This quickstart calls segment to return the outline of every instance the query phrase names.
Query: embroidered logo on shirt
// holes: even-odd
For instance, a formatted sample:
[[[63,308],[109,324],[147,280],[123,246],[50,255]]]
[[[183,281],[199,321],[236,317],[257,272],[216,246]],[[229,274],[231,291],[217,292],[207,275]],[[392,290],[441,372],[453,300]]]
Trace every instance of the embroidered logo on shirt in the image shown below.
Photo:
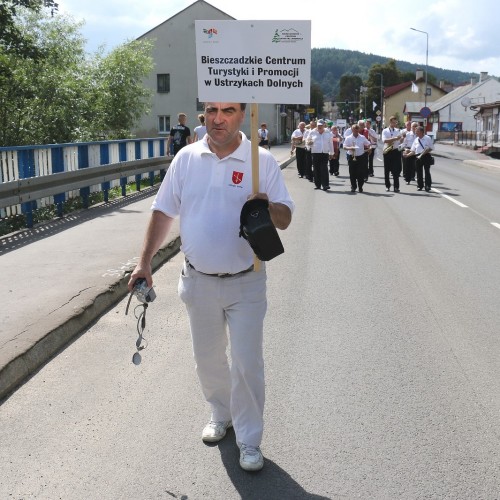
[[[232,178],[232,182],[235,184],[239,184],[242,182],[243,176],[244,174],[241,172],[233,171]]]

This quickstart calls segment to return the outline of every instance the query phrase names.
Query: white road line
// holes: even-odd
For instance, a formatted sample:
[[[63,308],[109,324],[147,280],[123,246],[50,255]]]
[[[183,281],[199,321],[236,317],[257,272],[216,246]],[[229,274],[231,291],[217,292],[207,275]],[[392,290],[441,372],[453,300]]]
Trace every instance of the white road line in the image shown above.
[[[492,225],[497,228],[500,229],[500,225],[499,223],[491,222],[491,226]]]
[[[468,208],[468,206],[456,200],[449,196],[444,194],[440,191],[438,189],[432,188],[431,187],[432,191],[433,191],[439,194],[444,198],[445,198],[463,208]]]

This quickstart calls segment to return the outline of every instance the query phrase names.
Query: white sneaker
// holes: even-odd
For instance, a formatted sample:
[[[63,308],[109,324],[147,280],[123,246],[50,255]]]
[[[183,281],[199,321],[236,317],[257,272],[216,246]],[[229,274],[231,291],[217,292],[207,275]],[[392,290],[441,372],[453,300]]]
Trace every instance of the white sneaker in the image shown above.
[[[259,447],[250,446],[245,444],[240,444],[240,464],[241,468],[247,471],[258,471],[262,469],[264,464],[264,459],[261,451]]]
[[[202,440],[206,442],[215,442],[219,441],[225,437],[228,428],[232,426],[232,421],[210,421],[204,428],[202,432]]]

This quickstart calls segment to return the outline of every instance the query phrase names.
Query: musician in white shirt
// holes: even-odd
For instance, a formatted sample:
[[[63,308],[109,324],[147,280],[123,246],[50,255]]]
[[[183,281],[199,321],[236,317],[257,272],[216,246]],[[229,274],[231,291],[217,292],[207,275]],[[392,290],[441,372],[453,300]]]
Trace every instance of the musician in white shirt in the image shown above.
[[[313,160],[314,180],[316,190],[321,188],[326,191],[330,189],[329,180],[329,173],[328,169],[329,165],[329,159],[332,159],[334,155],[333,138],[331,131],[326,126],[325,121],[320,119],[317,123],[317,128],[309,133],[307,140],[307,144],[310,146]]]
[[[417,182],[418,190],[421,191],[424,186],[424,182],[422,168],[425,172],[425,189],[428,193],[431,189],[432,181],[430,170],[430,168],[434,161],[432,156],[430,153],[433,149],[432,139],[427,135],[425,135],[423,126],[418,126],[416,129],[416,137],[409,152],[405,153],[406,158],[414,156],[416,157],[415,165],[417,172]]]
[[[365,125],[365,135],[370,142],[371,143],[370,148],[368,152],[368,173],[369,177],[374,177],[374,172],[373,161],[375,153],[375,149],[377,148],[378,136],[375,130],[371,128],[371,120],[366,118]]]
[[[401,154],[398,148],[402,138],[402,134],[397,126],[398,122],[396,116],[390,116],[390,125],[382,131],[382,140],[384,144],[383,156],[386,191],[390,191],[391,184],[390,175],[392,173],[394,185],[394,192],[399,192],[399,178],[401,171]]]
[[[348,157],[348,162],[351,187],[351,192],[355,192],[357,187],[362,194],[363,190],[363,187],[367,174],[368,161],[367,152],[370,146],[370,142],[365,136],[360,133],[360,128],[359,124],[354,124],[352,127],[352,134],[347,137],[344,142],[344,149],[346,150]]]

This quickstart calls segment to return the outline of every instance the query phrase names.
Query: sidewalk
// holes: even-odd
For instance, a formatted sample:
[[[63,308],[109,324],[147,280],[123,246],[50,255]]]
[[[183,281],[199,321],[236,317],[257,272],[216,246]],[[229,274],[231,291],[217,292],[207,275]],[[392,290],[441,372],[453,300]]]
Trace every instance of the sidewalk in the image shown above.
[[[70,214],[64,218],[0,238],[0,260],[2,272],[0,287],[4,313],[0,326],[0,401],[4,398],[67,344],[84,332],[87,327],[127,294],[128,273],[134,268],[140,252],[153,197],[159,187],[153,187],[136,194],[79,212]],[[155,270],[180,250],[178,221],[153,261]],[[271,152],[283,167],[295,159],[289,156],[290,145],[272,147]]]
[[[434,155],[456,160],[462,161],[466,164],[479,167],[488,168],[500,168],[500,160],[493,159],[483,154],[468,148],[460,146],[455,146],[452,142],[436,141],[435,146]]]

